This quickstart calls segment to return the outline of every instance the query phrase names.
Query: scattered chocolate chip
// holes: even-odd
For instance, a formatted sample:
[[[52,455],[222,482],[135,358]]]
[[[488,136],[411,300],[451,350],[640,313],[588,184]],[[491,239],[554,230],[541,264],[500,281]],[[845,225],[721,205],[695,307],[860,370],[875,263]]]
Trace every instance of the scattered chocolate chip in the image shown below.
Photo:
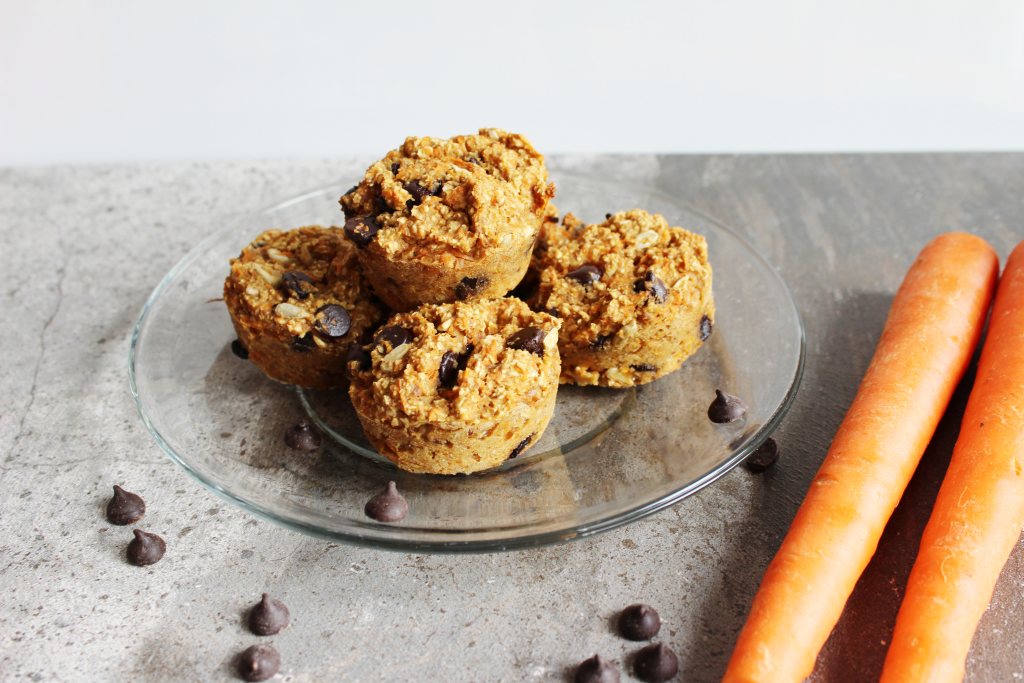
[[[453,387],[457,379],[459,369],[458,364],[458,355],[451,351],[446,351],[443,355],[440,361],[438,375],[440,384],[443,388],[450,389]]]
[[[237,339],[232,341],[231,345],[231,349],[234,354],[241,359],[248,360],[249,356],[249,351],[242,345],[241,341]]]
[[[598,350],[603,349],[609,344],[611,339],[612,339],[613,335],[598,335],[595,339],[591,341],[589,345],[591,349]]]
[[[631,365],[633,369],[639,372],[657,372],[659,367],[644,363],[642,364],[637,364]]]
[[[284,440],[286,445],[293,449],[303,451],[312,451],[320,447],[322,440],[321,436],[309,419],[303,419],[285,431]]]
[[[554,317],[558,318],[562,318],[562,316],[556,308],[552,307],[544,308],[544,312],[545,312]]]
[[[285,272],[282,276],[282,283],[287,290],[295,297],[301,300],[307,299],[311,292],[316,291],[316,287],[314,282],[309,276],[302,272],[293,270]]]
[[[660,618],[656,610],[649,605],[638,603],[625,608],[620,615],[618,622],[619,630],[622,636],[630,640],[638,641],[651,639],[659,632],[661,623]]]
[[[595,266],[587,264],[580,267],[566,274],[566,278],[573,280],[584,286],[589,285],[601,279],[602,273],[600,269]]]
[[[364,247],[369,244],[380,229],[380,227],[375,218],[368,216],[359,216],[347,220],[344,227],[344,231],[349,240],[360,247]]]
[[[134,538],[127,547],[127,558],[130,563],[136,566],[145,566],[154,564],[162,558],[166,551],[166,543],[159,535],[134,529]]]
[[[611,219],[613,214],[609,213],[606,213],[605,218],[606,216],[606,220],[607,220]]]
[[[393,175],[397,175],[398,172],[400,168],[400,162],[394,162],[391,166],[391,171]]]
[[[263,593],[261,601],[249,612],[249,627],[252,632],[262,636],[273,635],[284,629],[290,621],[290,613],[286,605],[281,601],[271,598],[267,593]]]
[[[743,417],[746,412],[746,404],[739,398],[726,393],[720,390],[716,390],[716,398],[709,407],[708,412],[709,419],[713,422],[718,423],[725,423],[734,421]]]
[[[397,326],[389,326],[380,330],[375,336],[373,342],[378,351],[382,356],[394,349],[410,341],[411,336],[407,329]]]
[[[648,270],[644,277],[636,280],[634,284],[634,292],[648,292],[654,299],[656,303],[664,303],[667,299],[668,293],[668,289],[664,282],[652,271]]]
[[[667,646],[662,643],[658,643],[646,646],[637,653],[634,663],[634,672],[638,678],[648,683],[662,683],[674,677],[678,671],[678,660],[674,652]]]
[[[266,246],[266,243],[262,242],[254,242],[251,246],[251,248],[256,249],[262,248],[262,247]]]
[[[278,651],[271,645],[253,645],[241,653],[238,666],[238,670],[243,680],[251,682],[263,681],[272,677],[279,671],[281,664],[281,657]]]
[[[536,355],[543,357],[544,353],[544,340],[547,334],[543,329],[536,327],[528,327],[518,331],[507,340],[506,344],[507,348],[524,350]]]
[[[475,349],[475,345],[469,342],[465,351],[457,357],[458,362],[458,366],[460,370],[465,370],[469,359]]]
[[[106,511],[108,521],[117,525],[126,525],[134,523],[144,515],[146,508],[144,500],[139,495],[126,491],[118,485],[113,486],[114,493],[107,506]]]
[[[391,207],[387,202],[383,196],[377,196],[375,200],[375,216],[382,214],[388,213],[392,213],[394,211]]]
[[[482,165],[482,163],[481,159],[475,156],[471,156],[467,158],[468,163],[469,162],[478,165]]]
[[[574,683],[620,683],[620,674],[613,664],[596,653],[594,656],[581,663],[577,669],[574,679]]]
[[[705,341],[711,334],[713,330],[712,324],[709,316],[703,315],[700,321],[699,334],[700,341]]]
[[[414,206],[421,204],[424,198],[434,194],[430,189],[424,186],[417,180],[413,180],[404,184],[403,187],[412,197],[411,201],[407,199],[406,206],[410,209]]]
[[[351,327],[351,318],[347,310],[339,304],[327,304],[319,308],[315,313],[314,330],[322,336],[332,340],[340,339],[346,335]]]
[[[317,346],[312,334],[308,332],[301,336],[294,336],[291,345],[291,350],[302,353],[308,353],[313,351]]]
[[[518,444],[512,451],[508,458],[509,459],[514,459],[520,455],[530,444],[536,434],[534,433],[529,436]]]
[[[460,300],[464,300],[476,294],[480,291],[485,288],[489,281],[488,279],[482,276],[472,278],[468,277],[464,277],[456,287],[455,290],[456,297]]]
[[[346,359],[346,373],[351,379],[352,375],[351,364],[358,361],[358,371],[365,371],[371,368],[372,363],[370,354],[364,350],[358,342],[352,341]]]
[[[398,493],[395,481],[389,481],[387,489],[369,500],[364,507],[364,513],[370,518],[380,522],[390,523],[402,520],[408,514],[408,506],[406,500]]]
[[[764,471],[776,461],[779,455],[780,451],[776,441],[772,437],[768,437],[754,452],[750,454],[744,462],[744,466],[751,472],[759,473]]]

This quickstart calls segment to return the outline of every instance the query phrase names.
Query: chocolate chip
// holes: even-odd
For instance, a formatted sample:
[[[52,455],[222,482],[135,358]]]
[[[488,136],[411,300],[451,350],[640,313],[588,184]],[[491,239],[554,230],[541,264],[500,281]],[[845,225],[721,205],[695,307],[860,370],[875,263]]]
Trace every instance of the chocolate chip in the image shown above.
[[[543,357],[544,353],[544,340],[547,334],[543,329],[536,327],[528,327],[518,331],[507,340],[506,345],[508,348],[528,351],[530,353]]]
[[[746,458],[744,465],[751,472],[759,473],[764,471],[776,461],[780,452],[779,448],[775,440],[771,436]]]
[[[598,335],[595,339],[591,341],[589,345],[591,349],[596,350],[600,350],[605,348],[609,343],[613,336],[614,335]]]
[[[664,282],[652,271],[648,270],[644,277],[636,280],[634,284],[634,292],[648,292],[654,299],[656,303],[664,303],[667,299],[668,289]]]
[[[413,198],[406,201],[406,207],[410,209],[414,206],[421,204],[424,198],[435,194],[430,189],[424,186],[417,180],[413,180],[404,184],[403,187]]]
[[[611,219],[613,214],[609,213],[606,213],[605,218],[606,216],[606,220],[607,220]]]
[[[488,279],[482,276],[472,278],[468,277],[464,277],[456,287],[455,290],[456,297],[460,300],[464,300],[476,294],[480,291],[485,288],[489,281]]]
[[[302,272],[293,270],[285,272],[282,276],[282,283],[286,289],[295,297],[301,300],[306,299],[312,291],[316,291],[316,287],[314,282],[309,276]]]
[[[648,364],[644,363],[642,364],[635,364],[630,366],[634,369],[639,372],[658,372],[658,367]]]
[[[446,351],[443,355],[440,361],[438,375],[440,384],[443,388],[450,389],[453,387],[457,379],[459,369],[458,364],[458,355],[451,351]]]
[[[317,346],[312,334],[308,332],[301,336],[294,336],[291,345],[291,350],[302,353],[308,353],[313,351]]]
[[[726,393],[720,390],[716,390],[716,398],[709,407],[708,412],[709,419],[713,422],[718,423],[725,423],[734,421],[743,417],[746,412],[746,404],[739,398]]]
[[[117,525],[126,525],[134,523],[144,515],[146,508],[144,500],[139,495],[126,491],[118,485],[113,486],[114,493],[107,506],[106,511],[108,521]]]
[[[536,435],[535,433],[529,436],[522,441],[513,449],[508,458],[509,459],[514,459],[520,455],[530,444],[533,439]]]
[[[587,264],[580,267],[566,274],[566,278],[573,280],[584,286],[589,285],[601,279],[602,273],[600,269],[595,266]]]
[[[574,679],[574,683],[620,683],[620,674],[613,664],[596,653],[594,656],[586,660],[580,664],[576,671]]]
[[[653,607],[641,603],[637,603],[625,608],[620,615],[618,622],[619,630],[622,636],[630,640],[638,641],[651,639],[659,632],[661,623],[659,615]]]
[[[465,370],[469,359],[475,349],[474,343],[467,344],[466,350],[463,353],[458,355],[458,366],[460,370]]]
[[[253,645],[241,653],[238,665],[238,671],[243,680],[251,682],[263,681],[272,677],[279,671],[281,664],[281,657],[278,651],[271,645]]]
[[[700,341],[705,341],[712,333],[713,329],[711,321],[708,315],[703,315],[700,321],[699,332]]]
[[[375,209],[374,216],[387,213],[392,213],[393,209],[391,207],[387,202],[383,196],[377,196],[375,200]]]
[[[411,337],[409,331],[404,328],[397,326],[389,326],[380,330],[375,336],[373,342],[378,351],[382,356],[394,349],[410,341]]]
[[[637,677],[648,683],[661,683],[674,677],[678,671],[678,660],[674,652],[667,646],[661,643],[646,646],[637,653],[634,662],[634,672]]]
[[[271,598],[267,593],[263,593],[261,601],[249,612],[249,626],[251,631],[257,635],[265,636],[276,634],[285,628],[290,620],[290,613],[286,605],[281,601]]]
[[[468,163],[469,162],[478,165],[482,165],[483,163],[480,158],[479,158],[475,156],[471,156],[467,158]]]
[[[369,500],[364,507],[364,513],[370,518],[380,522],[390,523],[402,520],[408,514],[408,506],[406,500],[398,493],[395,481],[389,481],[387,489]]]
[[[234,354],[238,357],[244,360],[248,360],[249,356],[249,351],[242,345],[241,341],[237,339],[232,341],[231,345],[231,349]]]
[[[293,449],[303,451],[312,451],[320,447],[322,440],[321,436],[309,419],[303,419],[285,431],[284,440],[286,444]]]
[[[359,247],[364,247],[369,244],[380,229],[380,227],[375,218],[368,216],[359,216],[347,220],[344,227],[344,231],[349,240]]]
[[[350,379],[352,375],[351,363],[358,362],[358,371],[364,371],[369,370],[372,365],[370,354],[364,350],[358,342],[352,341],[346,359],[346,374]]]
[[[554,317],[558,318],[562,318],[562,316],[556,308],[552,307],[544,308],[544,312],[545,312]]]
[[[347,310],[339,304],[328,304],[318,308],[315,313],[314,330],[322,336],[332,340],[340,339],[346,335],[351,327],[351,318]]]
[[[166,543],[159,535],[134,529],[134,538],[127,547],[127,558],[130,563],[136,566],[145,566],[154,564],[162,558],[166,551]]]
[[[391,166],[391,173],[396,176],[400,168],[400,162],[394,162]]]

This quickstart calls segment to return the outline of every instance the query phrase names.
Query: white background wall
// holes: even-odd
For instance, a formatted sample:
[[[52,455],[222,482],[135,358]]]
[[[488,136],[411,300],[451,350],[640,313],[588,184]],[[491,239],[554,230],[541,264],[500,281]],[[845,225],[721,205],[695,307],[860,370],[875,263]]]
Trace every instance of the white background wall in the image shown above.
[[[451,136],[491,124],[526,133],[542,152],[704,152],[1024,149],[1024,0],[707,0],[675,2],[391,0],[387,2],[255,1],[149,2],[142,0],[0,0],[0,165],[327,156],[384,153],[409,135]]]

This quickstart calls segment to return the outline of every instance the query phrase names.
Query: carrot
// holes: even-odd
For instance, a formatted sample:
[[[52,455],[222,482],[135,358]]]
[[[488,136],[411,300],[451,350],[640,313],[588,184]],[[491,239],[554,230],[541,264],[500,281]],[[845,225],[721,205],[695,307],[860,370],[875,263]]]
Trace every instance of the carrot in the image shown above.
[[[962,681],[965,671],[965,661],[976,627],[992,595],[998,577],[1024,526],[1024,279],[1024,241],[1010,255],[995,298],[987,336],[979,361],[977,378],[968,401],[956,446],[925,531],[898,616],[882,675],[882,682]]]
[[[983,239],[958,232],[938,236],[923,249],[897,292],[871,364],[780,549],[768,567],[725,674],[724,683],[801,681],[812,672],[817,654],[833,628],[855,584],[876,549],[880,537],[976,348],[998,276],[998,257]]]

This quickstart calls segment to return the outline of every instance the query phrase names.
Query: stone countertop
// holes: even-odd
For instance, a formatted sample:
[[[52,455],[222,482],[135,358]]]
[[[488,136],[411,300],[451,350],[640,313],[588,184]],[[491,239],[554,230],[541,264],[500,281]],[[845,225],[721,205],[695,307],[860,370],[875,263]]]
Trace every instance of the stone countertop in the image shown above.
[[[596,652],[614,661],[625,674],[638,645],[615,636],[612,620],[628,603],[649,602],[663,615],[662,639],[680,655],[680,681],[719,681],[764,570],[783,537],[866,369],[896,288],[919,250],[933,236],[953,229],[975,233],[992,243],[1003,260],[1024,233],[1024,154],[917,154],[913,155],[615,156],[551,158],[551,169],[579,170],[668,192],[726,223],[752,243],[780,272],[793,292],[806,326],[808,357],[801,392],[775,435],[783,454],[772,470],[757,476],[741,468],[664,512],[624,528],[559,546],[504,554],[465,556],[410,555],[335,545],[276,527],[230,506],[195,482],[165,456],[144,428],[129,393],[126,365],[130,335],[144,302],[164,274],[201,238],[237,216],[364,169],[369,159],[0,169],[0,257],[5,275],[0,305],[0,450],[0,679],[7,681],[231,681],[236,654],[258,640],[244,627],[244,614],[265,590],[291,608],[292,625],[271,640],[284,657],[278,681],[571,681],[575,665]],[[876,680],[919,539],[952,449],[968,389],[962,386],[820,659],[812,681]],[[969,682],[1023,679],[1024,547],[1018,544],[1001,577],[967,660]],[[102,512],[115,482],[145,495],[149,528],[166,537],[170,549],[162,563],[140,570],[122,559],[130,530],[108,524]]]

